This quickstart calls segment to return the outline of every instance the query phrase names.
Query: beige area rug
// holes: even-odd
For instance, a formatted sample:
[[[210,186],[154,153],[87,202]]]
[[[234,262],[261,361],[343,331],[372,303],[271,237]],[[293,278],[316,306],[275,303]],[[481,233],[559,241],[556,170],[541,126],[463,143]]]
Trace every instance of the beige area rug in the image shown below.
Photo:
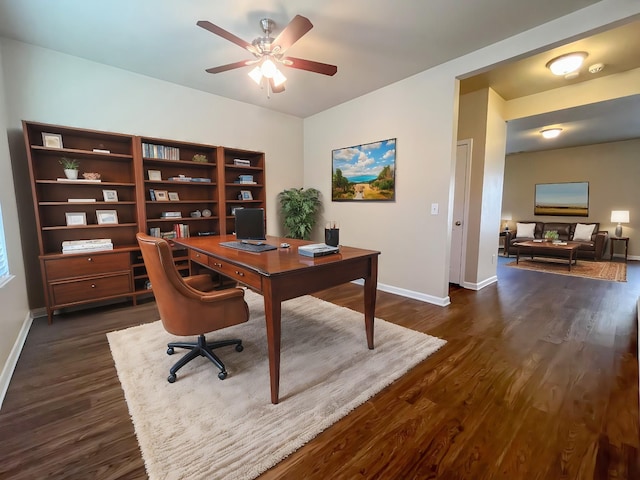
[[[619,262],[578,260],[577,265],[572,265],[571,271],[568,271],[568,261],[565,259],[541,258],[534,257],[534,259],[520,259],[519,264],[514,261],[507,264],[507,266],[523,269],[572,276],[619,282],[626,282],[626,264]]]
[[[218,370],[206,359],[198,358],[180,370],[175,384],[167,383],[168,370],[177,359],[180,349],[172,356],[166,355],[166,344],[178,338],[166,333],[159,321],[110,333],[107,336],[146,467],[150,479],[252,479],[264,472],[391,383],[445,344],[443,340],[377,319],[375,323],[375,350],[367,350],[363,314],[308,296],[284,302],[282,307],[282,337],[280,403],[273,406],[270,401],[269,373],[262,297],[247,290],[246,298],[251,314],[249,322],[215,332],[208,339],[237,337],[243,339],[244,351],[237,353],[232,346],[217,350],[230,375],[222,382],[217,377]]]

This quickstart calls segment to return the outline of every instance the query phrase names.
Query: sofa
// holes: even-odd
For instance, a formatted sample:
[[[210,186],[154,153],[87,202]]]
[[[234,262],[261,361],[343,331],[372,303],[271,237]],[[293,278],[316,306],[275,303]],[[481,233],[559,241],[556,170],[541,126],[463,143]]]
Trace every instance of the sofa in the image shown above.
[[[549,222],[523,221],[516,224],[526,224],[528,229],[530,224],[535,224],[533,231],[533,236],[518,236],[517,228],[506,232],[504,246],[504,254],[508,256],[516,253],[517,248],[513,244],[519,241],[528,241],[536,239],[544,239],[545,232],[550,231],[557,231],[561,241],[575,241],[581,243],[576,253],[579,258],[586,258],[596,260],[601,260],[605,252],[606,246],[608,239],[608,231],[599,231],[599,223],[589,222],[589,224],[577,222],[571,223]],[[579,233],[585,230],[585,225],[594,225],[590,238],[574,239],[578,223],[580,223],[578,229]],[[538,251],[534,248],[527,250],[527,254],[539,255],[543,256],[548,253],[548,250],[542,250]],[[530,231],[525,233],[529,235]]]

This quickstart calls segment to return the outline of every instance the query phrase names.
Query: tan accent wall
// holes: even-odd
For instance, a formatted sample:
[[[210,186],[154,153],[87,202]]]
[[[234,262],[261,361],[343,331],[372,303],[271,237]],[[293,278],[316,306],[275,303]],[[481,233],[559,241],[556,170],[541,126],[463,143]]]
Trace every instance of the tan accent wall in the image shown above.
[[[506,157],[502,211],[504,219],[511,215],[510,229],[519,220],[554,221],[582,222],[580,223],[599,222],[601,230],[607,230],[613,235],[616,225],[610,222],[611,210],[630,210],[630,223],[623,225],[623,236],[629,236],[629,255],[640,257],[640,191],[638,183],[640,176],[640,139],[625,141],[530,153],[513,154]],[[534,216],[534,191],[536,183],[585,182],[589,182],[589,217]],[[619,241],[616,252],[621,252]]]

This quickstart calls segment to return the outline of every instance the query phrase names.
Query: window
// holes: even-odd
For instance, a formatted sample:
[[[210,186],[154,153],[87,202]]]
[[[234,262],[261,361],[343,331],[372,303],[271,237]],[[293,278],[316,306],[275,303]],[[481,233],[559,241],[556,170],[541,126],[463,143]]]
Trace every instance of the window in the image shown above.
[[[0,208],[0,287],[9,281],[11,277],[9,274],[8,257],[4,233],[4,228],[3,224],[1,206]]]

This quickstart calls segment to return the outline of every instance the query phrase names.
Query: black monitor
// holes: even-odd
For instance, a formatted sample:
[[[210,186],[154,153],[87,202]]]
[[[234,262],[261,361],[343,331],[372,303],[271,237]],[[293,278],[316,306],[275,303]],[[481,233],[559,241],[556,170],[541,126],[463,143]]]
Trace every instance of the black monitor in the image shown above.
[[[235,210],[235,228],[236,238],[239,240],[266,240],[265,227],[265,220],[264,209],[260,208],[244,208]]]

